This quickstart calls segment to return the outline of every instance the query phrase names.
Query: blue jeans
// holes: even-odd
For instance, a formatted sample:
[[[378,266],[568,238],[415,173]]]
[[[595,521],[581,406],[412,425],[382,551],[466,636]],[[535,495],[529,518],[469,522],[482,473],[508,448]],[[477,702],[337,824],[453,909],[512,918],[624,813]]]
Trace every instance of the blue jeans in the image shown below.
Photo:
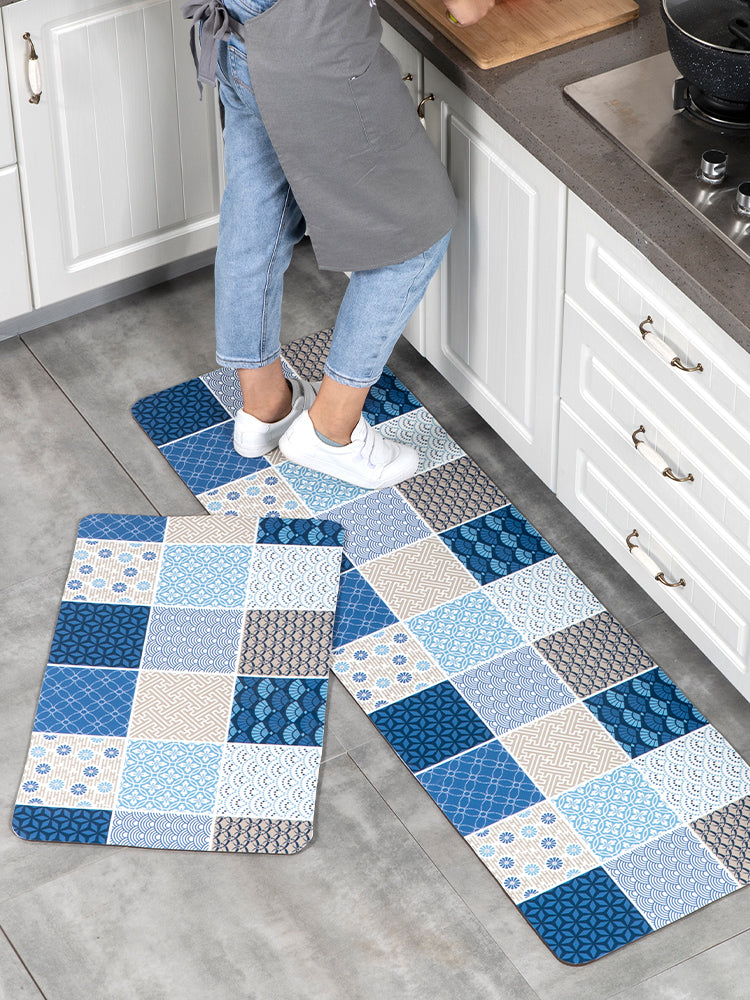
[[[291,260],[293,248],[305,235],[306,223],[262,121],[251,84],[244,45],[234,34],[230,41],[220,41],[217,75],[220,97],[225,110],[224,151],[227,183],[221,206],[215,270],[217,363],[228,368],[254,368],[266,366],[280,356],[281,301],[284,275]],[[338,382],[361,389],[377,382],[390,353],[425,292],[446,251],[452,230],[419,255],[394,265],[353,272],[337,315],[324,372]],[[228,12],[241,22],[271,6],[276,0],[224,0]]]

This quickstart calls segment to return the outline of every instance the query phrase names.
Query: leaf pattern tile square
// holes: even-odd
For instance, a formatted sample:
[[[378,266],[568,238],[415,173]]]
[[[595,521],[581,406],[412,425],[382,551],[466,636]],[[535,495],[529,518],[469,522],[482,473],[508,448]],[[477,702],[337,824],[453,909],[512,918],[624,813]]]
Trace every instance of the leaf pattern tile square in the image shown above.
[[[20,838],[182,850],[294,853],[311,840],[327,698],[327,687],[344,533],[338,522],[308,515],[286,518],[263,511],[262,516],[158,516],[94,514],[81,520],[68,579],[106,577],[107,587],[91,587],[71,600],[66,585],[49,654],[24,771],[14,807],[13,828]],[[145,579],[150,585],[135,596],[116,585]],[[89,574],[80,572],[98,559],[106,566]],[[136,576],[127,570],[144,562],[147,568]]]
[[[416,772],[419,780],[558,958],[578,965],[605,955],[706,902],[704,895],[682,893],[674,911],[639,910],[639,890],[619,887],[605,866],[625,885],[644,885],[655,856],[673,885],[721,865],[728,875],[710,876],[716,898],[750,879],[750,787],[747,767],[729,745],[656,670],[657,665],[490,479],[390,369],[386,369],[365,403],[365,416],[386,437],[418,447],[421,462],[414,477],[382,491],[367,491],[286,461],[278,448],[256,461],[233,455],[231,414],[242,404],[236,372],[224,368],[198,378],[227,413],[227,420],[198,430],[188,419],[159,449],[215,519],[229,522],[245,516],[345,521],[348,557],[338,557],[338,601],[311,633],[295,602],[306,587],[296,587],[304,567],[288,562],[280,578],[269,558],[261,585],[249,585],[235,678],[324,678],[326,633],[333,619],[333,667],[360,706],[386,729],[396,751],[414,767],[443,754],[452,754]],[[292,854],[310,840],[319,747],[225,742],[208,849]],[[40,806],[18,801],[15,825],[36,838],[106,841],[113,811]],[[284,348],[283,371],[319,380],[333,331],[329,327]],[[118,805],[116,823],[156,847],[166,824],[145,807],[134,820]],[[206,836],[205,813],[184,823],[166,846],[193,845]],[[127,537],[106,526],[106,517],[91,537],[172,544],[156,534]],[[254,544],[254,552],[276,549],[278,538]],[[688,828],[703,847],[685,849]],[[468,745],[485,732],[486,742]]]

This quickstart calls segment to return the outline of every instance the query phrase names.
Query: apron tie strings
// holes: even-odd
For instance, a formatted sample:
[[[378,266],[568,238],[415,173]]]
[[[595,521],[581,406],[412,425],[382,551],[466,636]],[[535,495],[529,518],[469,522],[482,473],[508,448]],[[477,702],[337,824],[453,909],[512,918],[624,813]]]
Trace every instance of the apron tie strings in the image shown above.
[[[216,71],[218,59],[218,41],[229,39],[233,33],[241,37],[242,24],[231,16],[220,0],[192,0],[182,5],[181,10],[183,18],[192,20],[190,35],[190,47],[196,68],[198,88],[202,101],[203,83],[214,85],[216,81]],[[200,49],[200,60],[197,55],[195,36],[198,23],[203,22]]]

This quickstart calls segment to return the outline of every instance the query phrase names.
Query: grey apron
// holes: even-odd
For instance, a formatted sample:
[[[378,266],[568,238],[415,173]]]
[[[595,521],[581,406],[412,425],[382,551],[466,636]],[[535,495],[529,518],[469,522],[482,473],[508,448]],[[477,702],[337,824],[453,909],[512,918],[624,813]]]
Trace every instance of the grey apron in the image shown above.
[[[331,270],[365,270],[402,262],[429,248],[453,227],[457,218],[457,201],[446,170],[427,135],[394,56],[381,44],[382,27],[377,8],[366,0],[276,0],[270,8],[246,20],[241,30],[246,49],[250,76],[261,117],[306,222],[318,267]]]

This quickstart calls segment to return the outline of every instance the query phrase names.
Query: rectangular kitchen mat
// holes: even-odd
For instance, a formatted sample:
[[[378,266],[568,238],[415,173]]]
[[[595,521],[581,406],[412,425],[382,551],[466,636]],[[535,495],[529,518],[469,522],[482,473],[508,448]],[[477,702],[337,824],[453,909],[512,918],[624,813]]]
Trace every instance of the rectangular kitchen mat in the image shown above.
[[[24,839],[198,850],[294,854],[312,838],[316,788],[322,747],[332,635],[344,532],[338,522],[314,517],[282,518],[274,515],[225,518],[96,514],[82,519],[44,676],[26,764],[13,816],[13,830]]]
[[[232,415],[242,404],[235,373],[224,368],[140,400],[133,415],[211,514],[332,518],[347,530],[335,622],[333,670],[556,956],[567,963],[586,963],[704,906],[750,882],[750,769],[520,513],[388,368],[368,396],[365,415],[385,436],[417,446],[422,460],[415,476],[397,486],[369,492],[285,461],[278,450],[260,459],[243,459],[232,450]],[[286,362],[307,379],[320,378],[332,330],[325,330],[285,348]]]

